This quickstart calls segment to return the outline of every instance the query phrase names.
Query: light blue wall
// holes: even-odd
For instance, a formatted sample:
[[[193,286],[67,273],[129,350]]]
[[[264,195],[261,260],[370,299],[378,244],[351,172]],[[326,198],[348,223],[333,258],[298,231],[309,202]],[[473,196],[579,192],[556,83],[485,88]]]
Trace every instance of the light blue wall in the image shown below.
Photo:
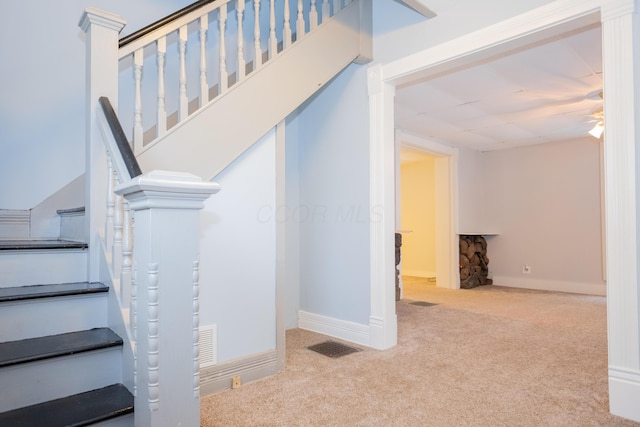
[[[97,7],[123,16],[129,22],[121,34],[128,34],[152,22],[189,4],[190,0],[65,0],[56,1],[41,0],[26,2],[10,2],[3,6],[4,23],[0,28],[0,54],[3,59],[0,63],[0,192],[0,208],[17,209],[30,209],[84,172],[84,141],[85,52],[84,35],[77,25],[85,7]]]
[[[201,276],[200,325],[216,324],[218,328],[218,361],[223,362],[276,348],[276,275],[275,234],[276,230],[275,203],[275,132],[271,131],[214,179],[222,186],[220,192],[207,200],[201,215],[201,244],[200,248]]]
[[[370,303],[369,292],[369,209],[368,102],[365,66],[351,65],[327,86],[304,108],[299,117],[300,141],[299,153],[300,195],[300,264],[301,277],[300,308],[312,313],[363,324],[369,324]]]

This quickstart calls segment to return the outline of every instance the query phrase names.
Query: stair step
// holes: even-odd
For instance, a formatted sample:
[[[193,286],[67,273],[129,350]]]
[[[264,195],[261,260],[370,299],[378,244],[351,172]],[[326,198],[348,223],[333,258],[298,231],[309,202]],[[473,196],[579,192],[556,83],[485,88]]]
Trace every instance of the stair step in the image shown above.
[[[105,326],[108,322],[107,309],[109,287],[99,283],[77,282],[45,285],[29,285],[17,287],[0,288],[0,342],[12,341],[54,335]]]
[[[56,249],[85,249],[88,247],[87,243],[74,241],[55,239],[45,239],[43,240],[0,240],[0,251],[25,250],[40,250],[47,249],[45,250]]]
[[[64,296],[79,295],[84,295],[98,293],[108,292],[109,288],[102,283],[80,282],[68,283],[24,286],[5,288],[0,288],[0,303],[5,302]]]
[[[134,397],[122,384],[114,384],[106,387],[38,404],[0,413],[0,425],[5,426],[21,427],[45,425],[52,427],[63,426],[85,426],[117,417],[133,413]]]
[[[15,341],[0,343],[0,368],[57,357],[123,345],[123,341],[120,337],[108,328],[94,328],[94,329]]]

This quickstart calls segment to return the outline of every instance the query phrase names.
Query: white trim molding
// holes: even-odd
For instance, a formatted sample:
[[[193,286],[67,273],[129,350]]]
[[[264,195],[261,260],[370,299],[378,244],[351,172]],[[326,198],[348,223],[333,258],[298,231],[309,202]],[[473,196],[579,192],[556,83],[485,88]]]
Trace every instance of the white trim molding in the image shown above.
[[[508,287],[526,289],[550,291],[602,296],[606,296],[606,285],[597,283],[584,283],[555,280],[536,279],[517,277],[497,276],[493,276],[493,286]]]
[[[395,87],[427,79],[463,66],[469,66],[506,55],[511,52],[568,32],[598,24],[602,24],[603,50],[604,112],[608,119],[604,145],[605,159],[606,256],[607,264],[607,306],[609,365],[618,370],[637,372],[640,368],[640,258],[639,253],[638,174],[640,159],[636,152],[636,145],[640,138],[640,51],[634,43],[640,30],[640,20],[636,8],[636,0],[556,0],[540,7],[490,26],[386,64],[372,66],[369,71],[370,120],[371,204],[383,214],[392,216],[395,202],[393,180],[394,171],[386,162],[394,160],[394,131],[393,102]],[[374,338],[387,347],[397,340],[390,324],[396,325],[395,311],[391,303],[395,297],[391,291],[393,281],[387,271],[393,267],[393,247],[388,241],[394,230],[394,222],[384,217],[380,223],[371,223],[371,327],[372,341],[379,327],[381,335]],[[610,409],[613,414],[639,421],[640,386],[625,386],[625,397],[617,389],[622,380],[610,376]]]
[[[319,333],[359,344],[370,346],[370,327],[358,323],[347,321],[307,312],[301,310],[299,313],[299,328]]]
[[[24,239],[30,237],[30,232],[31,210],[14,210],[0,209],[0,239],[11,239],[20,238]]]
[[[279,372],[278,351],[275,349],[222,363],[206,368],[200,369],[200,392],[201,396],[212,394],[232,388],[232,381],[234,377],[240,377],[242,383],[244,384],[255,381],[274,375]]]
[[[614,414],[624,414],[623,417],[635,420],[640,420],[640,404],[638,404],[638,396],[640,396],[640,371],[636,370],[632,370],[609,366],[609,389],[610,411]]]

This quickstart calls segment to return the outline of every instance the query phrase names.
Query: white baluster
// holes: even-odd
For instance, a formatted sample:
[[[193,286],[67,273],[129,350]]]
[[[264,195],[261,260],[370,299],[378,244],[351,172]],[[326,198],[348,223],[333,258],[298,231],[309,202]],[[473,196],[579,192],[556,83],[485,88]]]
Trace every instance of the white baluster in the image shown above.
[[[129,318],[131,331],[134,341],[137,340],[136,334],[137,334],[137,285],[137,266],[134,262],[132,271],[131,292]]]
[[[105,243],[107,248],[110,248],[113,242],[113,222],[115,199],[116,196],[114,192],[114,180],[115,180],[112,160],[109,152],[107,152],[107,184],[106,205],[107,209],[106,211],[105,236]]]
[[[131,212],[128,201],[124,200],[123,203],[123,215],[122,244],[122,268],[120,278],[121,303],[123,307],[130,304],[131,292],[131,282],[132,262],[133,244],[132,221]]]
[[[284,7],[284,17],[283,40],[283,49],[287,48],[291,45],[292,41],[292,34],[290,20],[290,9],[289,0],[285,0]]]
[[[200,18],[200,79],[200,101],[199,106],[201,107],[205,105],[209,100],[207,76],[206,47],[206,38],[208,27],[208,15],[205,15]]]
[[[133,146],[134,152],[142,148],[143,146],[143,134],[142,111],[142,103],[141,86],[143,63],[144,56],[143,55],[143,49],[141,48],[134,52],[133,56],[134,62],[134,80],[135,84],[134,107],[134,123]]]
[[[269,29],[270,27],[269,34],[269,59],[272,59],[277,53],[277,39],[275,25],[276,25],[275,12],[275,0],[270,0],[270,14]]]
[[[254,49],[255,53],[254,64],[254,70],[259,68],[262,64],[261,36],[260,31],[260,0],[254,0],[254,13],[255,17],[254,22]]]
[[[304,7],[303,2],[302,0],[298,0],[297,20],[296,23],[296,40],[298,41],[304,36],[305,32]]]
[[[158,73],[158,94],[157,117],[157,136],[163,136],[166,132],[166,104],[165,81],[165,67],[166,45],[166,37],[164,36],[157,40],[157,51]]]
[[[122,196],[117,196],[116,194],[115,199],[113,222],[114,232],[112,251],[112,265],[114,277],[118,278],[120,277],[122,261],[122,249],[123,227],[123,218],[124,214],[123,205],[123,200]],[[116,172],[117,183],[119,182],[118,177]]]
[[[330,18],[330,5],[329,0],[323,0],[322,7],[322,14],[321,18],[322,22],[323,23]]]
[[[184,120],[188,117],[188,106],[187,85],[186,62],[187,27],[186,25],[179,28],[179,61],[180,65],[179,84],[179,116],[178,121],[180,122]]]
[[[237,78],[236,82],[240,81],[245,75],[246,69],[246,64],[244,54],[244,48],[243,25],[243,15],[245,7],[245,0],[237,0],[237,6],[236,4],[237,12],[237,53],[238,61]]]
[[[317,9],[316,0],[311,0],[310,7],[309,17],[310,25],[310,31],[314,29],[318,26],[318,14]]]
[[[337,13],[341,8],[341,0],[333,0],[333,15],[335,16]]]
[[[226,56],[225,33],[225,28],[227,17],[227,4],[224,4],[220,7],[219,12],[220,44],[219,48],[220,60],[219,58],[220,74],[220,94],[227,90],[228,84],[228,76],[226,64]]]

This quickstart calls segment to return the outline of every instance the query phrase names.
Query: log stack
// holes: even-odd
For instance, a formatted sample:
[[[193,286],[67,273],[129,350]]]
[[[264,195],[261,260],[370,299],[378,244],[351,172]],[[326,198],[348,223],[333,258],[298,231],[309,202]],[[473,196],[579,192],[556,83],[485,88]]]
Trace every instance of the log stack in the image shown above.
[[[460,263],[460,288],[467,289],[485,285],[492,284],[492,280],[488,278],[488,267],[489,259],[487,256],[487,244],[486,240],[483,236],[475,235],[460,235],[459,243]]]

